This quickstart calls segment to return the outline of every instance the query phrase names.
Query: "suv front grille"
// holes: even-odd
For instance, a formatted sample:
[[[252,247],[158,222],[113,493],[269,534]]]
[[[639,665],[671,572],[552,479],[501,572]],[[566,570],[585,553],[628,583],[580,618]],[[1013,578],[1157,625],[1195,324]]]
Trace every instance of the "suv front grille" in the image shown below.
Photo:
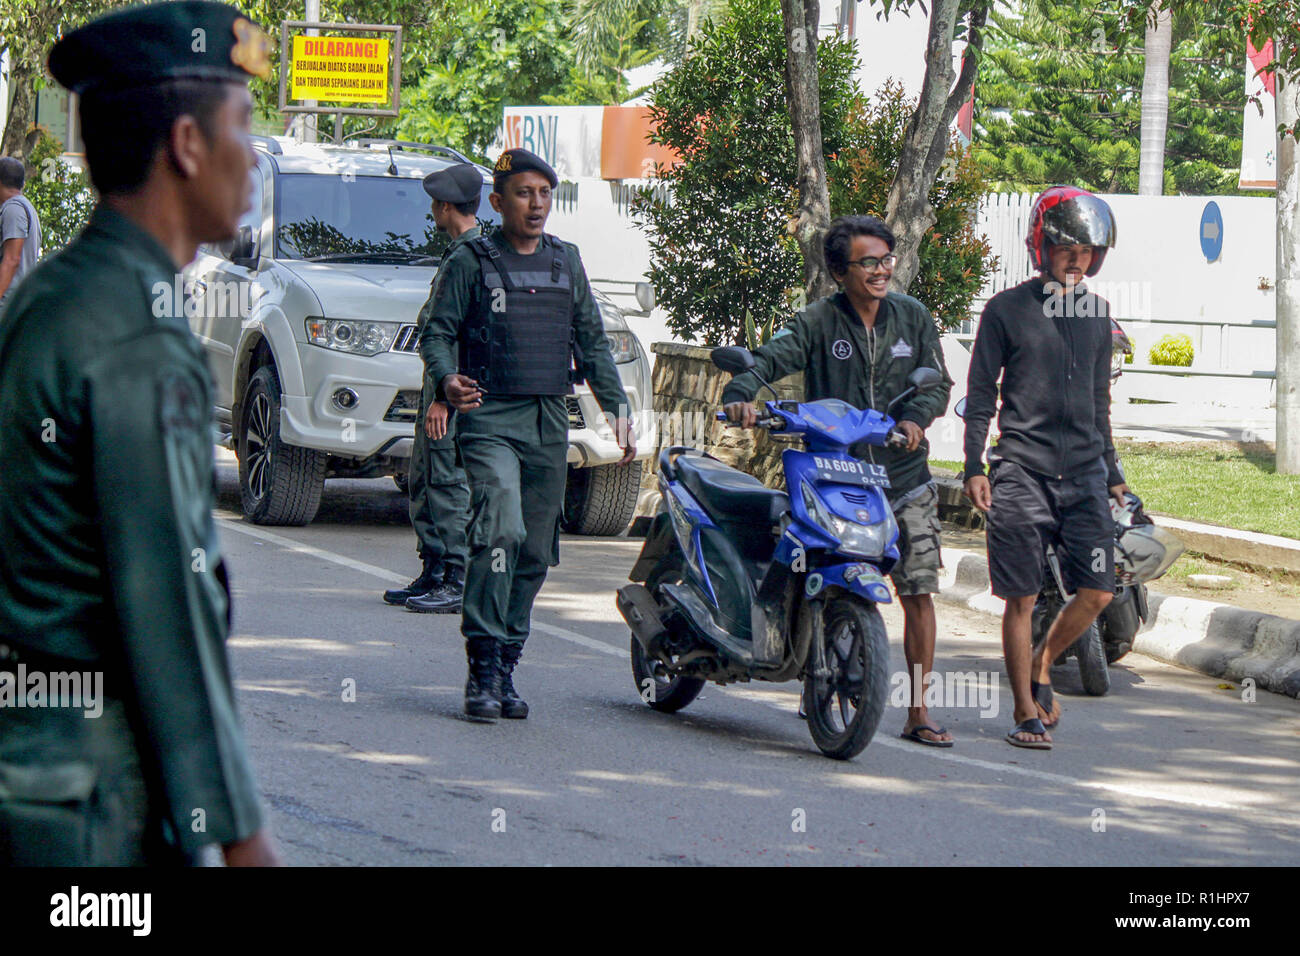
[[[404,390],[398,392],[384,417],[384,421],[403,422],[415,422],[419,416],[421,396],[421,392],[414,390]]]
[[[402,325],[390,350],[393,351],[413,353],[418,352],[418,343],[419,333],[416,325]]]
[[[565,396],[566,409],[569,417],[569,427],[572,429],[582,429],[586,427],[585,419],[580,404],[578,397],[574,395]]]

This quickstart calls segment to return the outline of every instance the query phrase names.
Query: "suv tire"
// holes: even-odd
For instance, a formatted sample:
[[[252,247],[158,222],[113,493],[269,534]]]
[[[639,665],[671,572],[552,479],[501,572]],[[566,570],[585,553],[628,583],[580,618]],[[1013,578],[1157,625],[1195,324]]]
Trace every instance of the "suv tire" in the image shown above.
[[[562,517],[562,527],[566,532],[592,536],[609,536],[621,534],[628,526],[634,514],[639,496],[642,472],[642,461],[634,461],[627,465],[611,464],[578,469],[569,468]]]
[[[309,524],[315,517],[321,500],[328,455],[314,450],[285,444],[280,439],[281,388],[274,367],[265,365],[252,376],[243,399],[237,442],[241,501],[245,516],[255,524],[299,526]]]

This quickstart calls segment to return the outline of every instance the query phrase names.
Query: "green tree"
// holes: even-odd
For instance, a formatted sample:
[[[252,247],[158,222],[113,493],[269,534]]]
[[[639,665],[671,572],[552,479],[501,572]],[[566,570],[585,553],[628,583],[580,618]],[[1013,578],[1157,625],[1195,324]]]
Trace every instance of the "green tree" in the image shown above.
[[[1054,0],[1024,0],[1018,15],[994,12],[976,94],[976,156],[997,189],[1033,191],[1060,181],[1102,192],[1137,192],[1139,180],[1144,23],[1123,20],[1109,0],[1087,0],[1075,5]],[[1235,190],[1241,143],[1241,56],[1230,57],[1220,38],[1190,15],[1174,16],[1170,63],[1168,128],[1164,170],[1164,192],[1217,193]]]
[[[61,31],[66,32],[115,7],[124,5],[130,0],[0,0],[0,35],[3,39],[0,49],[8,52],[10,97],[7,119],[0,145],[0,153],[25,159],[30,166],[30,154],[37,141],[30,128],[37,96],[48,81],[45,65],[50,48]]]
[[[579,67],[565,20],[565,0],[497,0],[490,4],[467,5],[458,14],[441,58],[433,64],[406,98],[397,130],[403,138],[438,142],[457,147],[477,158],[484,158],[500,124],[504,105],[539,103],[552,105],[617,103],[627,95],[626,86],[616,69],[592,76]]]
[[[924,233],[919,248],[919,270],[907,291],[927,306],[941,329],[951,329],[969,317],[971,304],[997,262],[988,243],[975,229],[976,212],[988,186],[982,170],[967,150],[963,151],[955,141],[949,145],[948,174],[937,179],[928,196],[937,218],[932,228]],[[916,103],[896,81],[888,81],[869,99],[855,100],[846,118],[845,146],[827,162],[832,215],[867,213],[883,218],[890,189]]]
[[[649,275],[675,334],[712,343],[744,343],[745,315],[761,326],[775,313],[782,322],[801,283],[802,262],[789,228],[797,206],[795,148],[783,81],[787,49],[778,0],[734,0],[727,18],[702,21],[688,57],[656,84],[651,112],[658,126],[652,140],[674,148],[685,162],[659,171],[671,198],[662,190],[644,190],[633,204],[638,223],[650,233],[651,266]],[[845,121],[853,93],[851,77],[854,63],[851,43],[830,37],[817,46],[824,149],[830,154],[844,146]]]
[[[47,256],[61,248],[79,233],[88,221],[96,201],[89,182],[84,173],[62,162],[59,158],[64,146],[51,136],[41,132],[29,157],[29,161],[36,171],[25,184],[24,194],[36,209],[41,228],[42,255]]]

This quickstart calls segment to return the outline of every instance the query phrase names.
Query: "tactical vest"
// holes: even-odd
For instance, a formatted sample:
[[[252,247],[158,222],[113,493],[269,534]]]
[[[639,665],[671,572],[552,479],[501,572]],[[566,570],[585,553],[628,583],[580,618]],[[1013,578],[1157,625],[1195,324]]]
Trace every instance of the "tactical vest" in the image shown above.
[[[581,380],[576,370],[583,367],[572,329],[574,288],[565,247],[550,235],[542,249],[550,251],[549,269],[538,271],[538,264],[548,262],[546,255],[521,255],[511,250],[503,250],[485,235],[469,242],[479,259],[484,283],[477,313],[462,325],[460,340],[460,366],[462,373],[482,383],[488,395],[562,395],[571,393],[573,383]]]

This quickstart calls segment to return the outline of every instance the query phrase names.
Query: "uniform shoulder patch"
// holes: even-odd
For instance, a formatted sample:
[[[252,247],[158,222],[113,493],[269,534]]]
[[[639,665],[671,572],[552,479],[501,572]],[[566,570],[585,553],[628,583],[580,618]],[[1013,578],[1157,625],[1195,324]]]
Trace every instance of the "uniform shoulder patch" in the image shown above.
[[[158,403],[160,424],[164,434],[191,433],[203,427],[206,415],[202,392],[188,375],[178,372],[166,372],[158,381]]]

